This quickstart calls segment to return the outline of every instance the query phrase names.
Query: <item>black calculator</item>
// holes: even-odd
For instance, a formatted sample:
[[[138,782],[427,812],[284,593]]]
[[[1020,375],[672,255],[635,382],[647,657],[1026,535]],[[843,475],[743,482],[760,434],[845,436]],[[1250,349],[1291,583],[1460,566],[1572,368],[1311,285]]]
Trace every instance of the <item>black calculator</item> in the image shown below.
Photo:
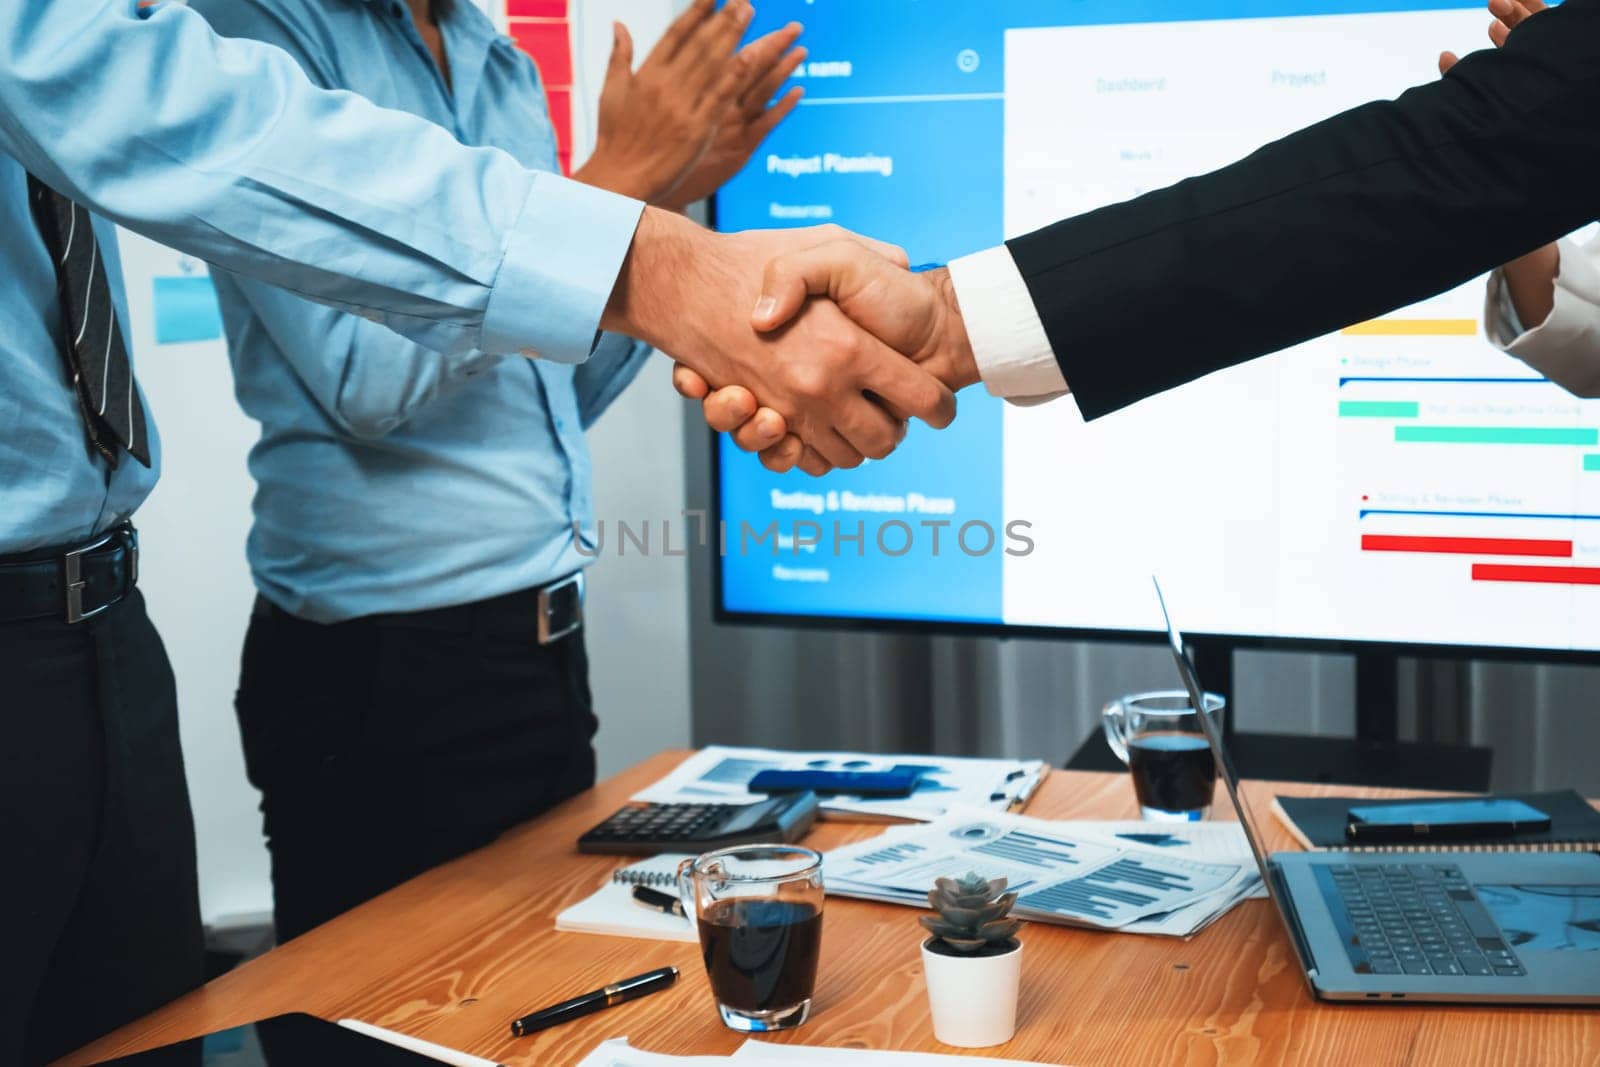
[[[584,853],[647,854],[678,852],[696,854],[734,845],[753,843],[792,843],[802,838],[816,821],[819,801],[812,791],[777,796],[752,804],[651,804],[626,806],[579,837],[578,850]]]

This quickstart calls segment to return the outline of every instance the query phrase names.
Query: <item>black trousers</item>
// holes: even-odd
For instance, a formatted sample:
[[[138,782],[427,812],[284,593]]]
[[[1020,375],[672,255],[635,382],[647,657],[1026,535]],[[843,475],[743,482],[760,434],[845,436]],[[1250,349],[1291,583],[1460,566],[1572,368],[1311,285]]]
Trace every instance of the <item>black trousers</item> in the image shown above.
[[[0,834],[6,845],[0,857],[0,1064],[44,1064],[200,985],[203,975],[203,948],[197,890],[194,834],[179,738],[173,675],[163,646],[136,592],[103,615],[75,625],[53,620],[0,624]]]
[[[504,832],[594,783],[594,719],[581,632],[542,647],[535,638],[536,600],[532,593],[519,593],[467,606],[405,616],[378,616],[329,625],[307,622],[259,600],[246,640],[237,707],[249,780],[261,790],[265,832],[271,856],[278,938],[284,942],[442,862],[483,846]]]

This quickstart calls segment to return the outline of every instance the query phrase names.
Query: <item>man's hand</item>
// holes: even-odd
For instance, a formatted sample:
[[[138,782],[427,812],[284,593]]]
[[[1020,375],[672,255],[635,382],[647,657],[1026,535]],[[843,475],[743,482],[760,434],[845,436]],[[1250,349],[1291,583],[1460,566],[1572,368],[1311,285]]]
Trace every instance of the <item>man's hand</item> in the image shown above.
[[[979,382],[980,376],[948,272],[943,268],[917,274],[871,253],[857,242],[835,241],[786,253],[768,264],[752,323],[759,332],[777,331],[807,306],[810,297],[825,297],[858,324],[896,351],[903,353],[954,391]]]
[[[1488,9],[1493,18],[1488,28],[1488,34],[1495,47],[1503,46],[1511,30],[1531,16],[1547,9],[1547,4],[1540,0],[1488,0]],[[1445,74],[1459,61],[1459,57],[1447,50],[1440,54],[1438,64],[1441,75]]]
[[[918,275],[904,269],[904,261],[885,260],[854,242],[826,242],[784,256],[769,263],[753,324],[763,332],[783,326],[815,296],[827,296],[856,322],[939,377],[953,391],[980,380],[947,270],[941,269]],[[758,407],[753,396],[736,386],[712,391],[707,382],[692,369],[681,364],[674,371],[674,387],[687,398],[703,399],[707,423],[715,430],[731,433],[736,444],[745,451],[758,452],[767,469],[782,472],[797,466],[814,476],[827,472],[826,462],[789,433],[778,412]]]
[[[739,384],[787,420],[788,427],[827,462],[840,467],[857,467],[864,457],[883,458],[903,437],[903,418],[918,417],[941,429],[955,417],[955,398],[937,379],[861,329],[830,301],[812,301],[786,325],[773,324],[766,339],[751,330],[748,311],[762,294],[761,272],[769,262],[823,243],[843,257],[848,247],[904,275],[905,253],[832,227],[716,235],[672,214],[647,208],[601,326],[635,336],[674,356],[713,387]]]
[[[728,433],[742,451],[759,454],[762,464],[777,473],[787,472],[797,466],[810,475],[820,477],[834,468],[814,450],[805,446],[798,437],[787,432],[787,421],[773,409],[759,406],[753,394],[742,386],[727,386],[713,391],[699,374],[680,362],[674,366],[672,379],[675,390],[685,398],[701,402],[703,415],[708,427],[717,432]]]
[[[591,158],[573,176],[580,181],[652,203],[660,203],[705,156],[727,111],[751,84],[749,51],[764,42],[770,51],[772,34],[736,54],[735,48],[754,14],[748,0],[729,0],[719,12],[713,0],[695,0],[670,26],[636,73],[633,69],[633,41],[625,26],[615,22],[613,50],[600,101],[596,142]]]
[[[773,97],[806,57],[806,49],[792,47],[803,29],[797,22],[750,42],[738,55],[745,81],[738,94],[723,115],[707,150],[667,195],[660,205],[679,210],[714,193],[743,167],[767,136],[796,108],[805,91],[796,85],[774,102]]]

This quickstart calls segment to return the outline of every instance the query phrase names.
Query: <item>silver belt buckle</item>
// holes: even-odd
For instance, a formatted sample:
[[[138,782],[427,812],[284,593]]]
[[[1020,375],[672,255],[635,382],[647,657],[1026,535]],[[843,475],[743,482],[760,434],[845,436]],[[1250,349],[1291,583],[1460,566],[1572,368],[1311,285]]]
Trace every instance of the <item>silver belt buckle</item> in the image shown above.
[[[138,548],[136,534],[123,526],[108,532],[90,544],[65,553],[63,557],[65,615],[67,624],[74,624],[100,615],[119,601],[121,596],[113,595],[103,604],[87,612],[83,611],[83,594],[86,584],[82,576],[82,558],[115,541],[123,541],[129,554],[128,571],[128,584],[130,588],[138,581]]]
[[[539,589],[537,604],[538,613],[537,624],[537,635],[539,644],[543,645],[551,643],[575,632],[581,628],[583,620],[583,606],[585,591],[584,573],[579,571],[567,578]],[[559,628],[553,628],[553,610],[552,605],[555,594],[559,594],[570,589],[576,597],[576,603],[570,622]]]

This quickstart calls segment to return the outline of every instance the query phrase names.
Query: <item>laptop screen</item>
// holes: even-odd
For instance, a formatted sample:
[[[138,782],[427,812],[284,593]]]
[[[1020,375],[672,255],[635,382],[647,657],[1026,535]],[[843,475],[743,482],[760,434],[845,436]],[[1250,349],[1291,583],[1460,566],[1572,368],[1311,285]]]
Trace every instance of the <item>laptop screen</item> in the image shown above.
[[[1219,730],[1213,716],[1199,713],[1198,718],[1212,750],[1218,770],[1269,893],[1280,913],[1286,917],[1288,913],[1270,874],[1268,859],[1248,808],[1248,802],[1239,788],[1239,777],[1223,744]],[[1204,708],[1204,694],[1195,669],[1186,651],[1182,634],[1174,624],[1158,579],[1151,576],[1180,677],[1195,709]]]

